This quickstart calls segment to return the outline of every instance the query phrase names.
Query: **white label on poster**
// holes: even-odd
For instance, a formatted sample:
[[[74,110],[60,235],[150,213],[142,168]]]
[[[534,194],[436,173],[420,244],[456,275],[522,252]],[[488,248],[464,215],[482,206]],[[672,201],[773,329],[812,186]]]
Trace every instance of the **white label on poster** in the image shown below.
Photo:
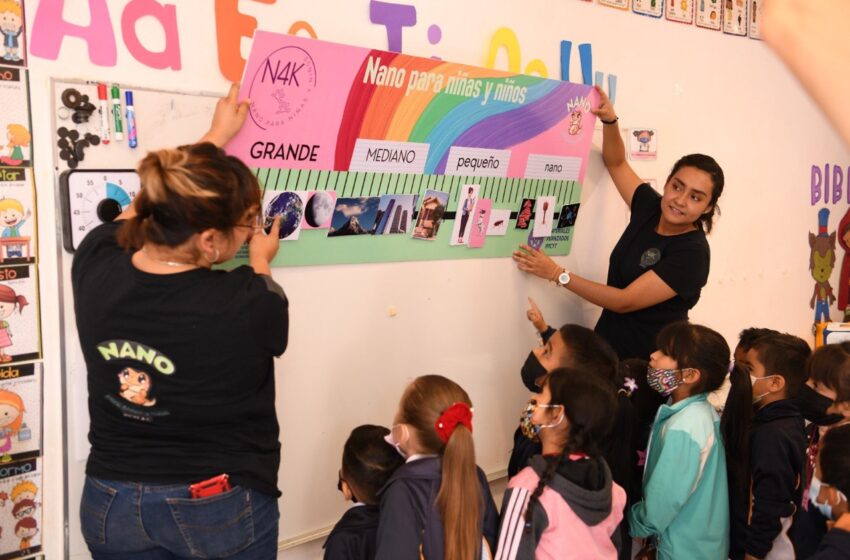
[[[362,139],[357,139],[349,167],[350,171],[384,172],[423,174],[430,144]]]
[[[538,179],[578,180],[582,161],[580,157],[558,156],[539,154],[530,154],[528,160],[524,176],[527,178]]]
[[[498,150],[452,146],[449,152],[445,171],[445,175],[506,177],[511,154],[510,150]]]

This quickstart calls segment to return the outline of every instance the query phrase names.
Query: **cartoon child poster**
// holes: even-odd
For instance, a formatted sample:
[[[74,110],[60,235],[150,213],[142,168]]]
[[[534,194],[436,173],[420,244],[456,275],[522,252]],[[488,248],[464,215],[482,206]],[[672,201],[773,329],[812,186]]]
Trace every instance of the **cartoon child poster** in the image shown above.
[[[657,133],[656,129],[645,128],[641,129],[630,129],[628,134],[629,148],[629,158],[634,161],[653,161],[657,159]]]
[[[0,540],[0,559],[15,558],[32,554],[41,550],[42,503],[40,494],[42,481],[39,459],[34,458],[28,460],[10,463],[0,466]]]
[[[0,36],[3,40],[3,47],[0,53],[0,64],[16,66],[26,66],[25,18],[22,0],[0,0]]]
[[[37,280],[35,266],[11,266],[0,269],[0,367],[8,364],[40,358],[40,337]]]
[[[0,67],[0,105],[3,109],[0,113],[0,166],[25,167],[31,167],[31,141],[28,99],[27,74],[25,69],[8,67]]]
[[[14,264],[33,263],[36,259],[36,244],[35,235],[37,230],[34,217],[35,202],[32,184],[30,177],[30,170],[25,168],[0,168],[0,264],[5,265]]]
[[[27,364],[7,365],[0,366],[0,466],[15,460],[22,460],[38,456],[41,445],[41,363],[28,363]]]

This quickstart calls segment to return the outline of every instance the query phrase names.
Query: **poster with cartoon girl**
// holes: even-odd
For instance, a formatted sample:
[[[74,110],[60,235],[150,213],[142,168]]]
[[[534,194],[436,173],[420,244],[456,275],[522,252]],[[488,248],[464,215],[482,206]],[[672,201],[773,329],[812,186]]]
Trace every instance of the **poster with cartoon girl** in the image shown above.
[[[11,266],[0,269],[0,367],[8,364],[40,358],[40,334],[38,316],[37,282],[35,266]]]
[[[0,66],[0,116],[0,166],[23,167],[31,167],[31,140],[27,76],[27,72],[24,68],[4,67]]]
[[[718,31],[722,28],[722,23],[723,3],[727,0],[696,0],[696,10],[695,23],[697,27]]]
[[[3,47],[0,51],[0,64],[16,66],[26,66],[25,16],[23,2],[22,0],[0,0],[0,35],[3,41]]]
[[[10,462],[38,456],[41,446],[41,363],[36,363],[0,366],[0,466]]]
[[[40,492],[42,481],[39,459],[34,458],[28,460],[9,463],[0,466],[0,560],[28,556],[41,550],[42,502]]]
[[[646,128],[639,129],[629,129],[627,137],[629,148],[628,154],[630,159],[634,161],[653,161],[657,159],[657,133],[656,129]]]
[[[34,217],[35,202],[33,184],[31,180],[31,170],[27,168],[0,168],[0,265],[32,263],[36,261],[36,245],[35,234],[37,230]]]

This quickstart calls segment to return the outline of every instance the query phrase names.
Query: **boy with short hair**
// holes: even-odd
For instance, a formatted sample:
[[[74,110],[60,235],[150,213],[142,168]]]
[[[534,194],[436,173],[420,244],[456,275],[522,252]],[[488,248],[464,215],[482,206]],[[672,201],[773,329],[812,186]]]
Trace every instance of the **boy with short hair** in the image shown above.
[[[819,507],[827,510],[834,522],[831,528],[821,542],[817,552],[810,560],[850,560],[850,515],[847,498],[850,493],[850,424],[829,429],[822,441],[817,463],[817,474],[822,481],[817,496],[812,495],[812,499]]]

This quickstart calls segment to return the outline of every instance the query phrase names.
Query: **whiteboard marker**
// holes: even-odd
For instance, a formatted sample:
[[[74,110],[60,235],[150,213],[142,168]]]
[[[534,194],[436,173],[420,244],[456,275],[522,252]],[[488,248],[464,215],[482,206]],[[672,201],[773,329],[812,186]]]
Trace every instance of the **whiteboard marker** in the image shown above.
[[[101,140],[104,145],[109,144],[110,140],[109,118],[109,114],[106,85],[98,83],[97,87],[99,103],[100,123],[101,131]]]
[[[137,130],[133,99],[133,92],[126,89],[125,94],[126,116],[127,124],[128,144],[130,148],[136,148],[138,144],[137,137]]]
[[[115,140],[119,141],[124,139],[121,112],[120,90],[117,85],[113,85],[111,89],[111,93],[112,111],[114,120]]]

